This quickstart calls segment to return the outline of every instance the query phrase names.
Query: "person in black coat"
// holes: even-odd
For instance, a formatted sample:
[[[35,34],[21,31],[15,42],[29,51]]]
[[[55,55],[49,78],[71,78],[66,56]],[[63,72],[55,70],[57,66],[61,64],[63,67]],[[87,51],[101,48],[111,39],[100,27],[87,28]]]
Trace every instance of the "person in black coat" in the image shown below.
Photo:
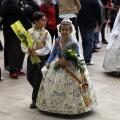
[[[22,6],[20,6],[20,0],[5,0],[4,4],[3,5],[3,32],[5,43],[5,48],[6,56],[8,60],[8,62],[10,66],[9,75],[10,73],[10,78],[14,79],[18,79],[18,76],[22,76],[26,74],[22,72],[21,71],[23,64],[25,54],[22,52],[20,44],[21,44],[20,40],[18,38],[15,34],[11,27],[9,26],[11,25],[17,21],[20,20],[26,30],[32,27],[29,16],[30,16],[30,15],[33,11],[32,7],[28,5]]]
[[[32,7],[32,11],[31,13],[31,9],[27,9],[27,11],[26,11],[28,14],[31,22],[33,22],[32,19],[34,12],[38,11],[41,12],[40,6],[39,6],[35,0],[19,0],[19,3],[20,7],[24,7],[24,6],[28,5]]]

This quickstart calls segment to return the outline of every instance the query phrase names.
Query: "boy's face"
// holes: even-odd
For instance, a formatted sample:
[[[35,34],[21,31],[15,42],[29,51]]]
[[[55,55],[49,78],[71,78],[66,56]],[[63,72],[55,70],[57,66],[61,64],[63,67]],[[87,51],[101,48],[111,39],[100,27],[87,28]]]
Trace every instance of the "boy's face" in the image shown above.
[[[70,25],[62,25],[61,28],[60,32],[62,37],[65,39],[69,38],[70,34],[71,34]]]
[[[46,17],[44,16],[40,19],[38,20],[40,21],[35,21],[35,28],[38,29],[42,28],[43,26],[45,29],[46,23]]]

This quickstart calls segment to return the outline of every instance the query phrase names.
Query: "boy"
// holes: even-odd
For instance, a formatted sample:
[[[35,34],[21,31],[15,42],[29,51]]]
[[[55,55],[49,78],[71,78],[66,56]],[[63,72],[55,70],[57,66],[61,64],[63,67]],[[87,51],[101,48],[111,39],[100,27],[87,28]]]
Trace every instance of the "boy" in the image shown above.
[[[41,70],[41,69],[43,66],[46,59],[46,55],[49,54],[51,49],[52,45],[51,37],[48,31],[45,29],[44,28],[46,25],[46,19],[45,14],[44,14],[40,12],[35,12],[33,15],[33,21],[35,25],[35,26],[28,30],[28,33],[33,41],[33,49],[27,49],[22,45],[21,44],[22,50],[22,51],[28,53],[29,57],[28,55],[27,62],[27,79],[29,83],[30,83],[33,88],[32,97],[32,104],[30,106],[31,109],[36,108],[36,100],[40,84],[43,76]],[[30,61],[30,56],[39,56],[39,57],[41,61],[38,66],[38,64],[32,64],[31,59]]]

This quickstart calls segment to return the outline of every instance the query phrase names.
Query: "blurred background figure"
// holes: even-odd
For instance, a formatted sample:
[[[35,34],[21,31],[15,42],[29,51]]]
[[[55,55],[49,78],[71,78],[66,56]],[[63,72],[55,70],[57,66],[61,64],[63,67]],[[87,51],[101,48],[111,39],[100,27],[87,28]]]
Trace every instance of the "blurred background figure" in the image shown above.
[[[80,31],[82,40],[83,53],[85,61],[87,65],[92,65],[95,63],[91,61],[92,57],[93,48],[94,40],[95,29],[97,25],[98,29],[100,28],[102,21],[101,16],[101,12],[99,2],[96,0],[80,0],[81,5],[81,9],[79,13],[77,18]]]
[[[106,19],[102,25],[101,28],[101,34],[102,40],[100,41],[104,44],[108,44],[107,40],[105,38],[105,29],[107,22],[109,18],[109,12],[112,8],[112,1],[110,0],[102,0],[103,3],[105,7],[105,18],[106,16],[105,20]]]
[[[26,74],[25,73],[21,71],[23,64],[25,54],[22,52],[20,44],[21,44],[20,40],[17,37],[10,26],[18,20],[20,20],[23,25],[24,26],[26,30],[32,27],[30,19],[30,15],[34,12],[33,11],[32,7],[27,4],[27,2],[23,1],[22,0],[23,5],[22,3],[21,5],[21,0],[5,0],[4,4],[3,5],[3,31],[5,47],[5,54],[8,61],[8,63],[10,67],[9,71],[9,75],[11,79],[18,79],[18,76],[22,76]]]
[[[45,14],[47,19],[46,28],[49,32],[52,38],[52,42],[54,38],[54,37],[58,37],[57,32],[57,28],[56,15],[56,11],[54,7],[53,1],[51,0],[42,0],[40,7],[41,11]]]
[[[77,15],[81,8],[80,1],[78,0],[69,0],[69,3],[68,0],[58,0],[59,15],[59,23],[65,18],[69,18],[72,22],[72,24],[74,25],[76,32],[76,36],[78,42],[79,40],[79,33],[78,28]]]
[[[110,32],[111,32],[113,28],[114,24],[117,14],[117,9],[114,8],[110,10],[110,24],[109,22]]]
[[[101,42],[100,44],[99,36],[100,30],[98,25],[97,25],[94,31],[95,32],[94,37],[93,51],[93,52],[97,52],[99,51],[95,49],[101,49],[102,47]],[[102,23],[106,22],[105,21],[105,9],[103,4],[101,0],[98,0],[99,6],[100,4],[101,17]]]
[[[120,61],[119,63],[120,59],[120,9],[115,20],[113,28],[110,35],[110,39],[109,43],[107,47],[106,53],[103,64],[103,68],[106,70],[115,72],[116,75],[120,74]]]

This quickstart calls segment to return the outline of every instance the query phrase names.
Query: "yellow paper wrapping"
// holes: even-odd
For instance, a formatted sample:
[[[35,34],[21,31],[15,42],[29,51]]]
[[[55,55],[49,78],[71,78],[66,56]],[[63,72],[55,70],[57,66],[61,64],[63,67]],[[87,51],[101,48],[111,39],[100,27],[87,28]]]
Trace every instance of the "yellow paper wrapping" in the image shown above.
[[[33,40],[32,40],[27,32],[19,20],[17,21],[13,24],[12,23],[11,27],[21,42],[26,48],[31,49],[32,49],[33,45]],[[38,63],[41,62],[40,58],[37,56],[30,56],[30,57],[32,64]]]

